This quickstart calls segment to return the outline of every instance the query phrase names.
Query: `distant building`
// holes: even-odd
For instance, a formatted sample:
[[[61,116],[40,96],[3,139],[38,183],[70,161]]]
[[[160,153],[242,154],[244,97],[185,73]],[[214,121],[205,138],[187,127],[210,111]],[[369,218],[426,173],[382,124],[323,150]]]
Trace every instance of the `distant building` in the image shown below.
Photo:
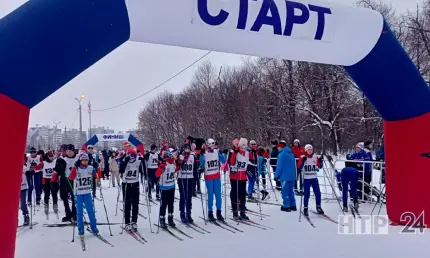
[[[27,134],[27,143],[26,141],[27,150],[32,147],[39,149],[45,150],[58,149],[61,144],[63,140],[63,136],[61,130],[61,129],[52,128],[49,126],[41,126],[37,125],[34,127],[29,127]]]
[[[80,140],[80,133],[78,129],[72,129],[68,130],[65,130],[63,133],[63,143],[66,144],[72,144],[76,147],[74,148],[81,148],[83,144],[87,141],[87,132],[83,131],[82,134],[82,143]]]

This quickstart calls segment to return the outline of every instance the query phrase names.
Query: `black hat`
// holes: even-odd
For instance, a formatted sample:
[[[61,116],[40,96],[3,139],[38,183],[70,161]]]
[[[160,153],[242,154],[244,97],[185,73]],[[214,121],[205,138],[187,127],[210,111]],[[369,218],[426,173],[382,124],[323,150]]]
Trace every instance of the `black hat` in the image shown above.
[[[273,145],[278,145],[278,141],[276,140],[272,140],[271,143]]]
[[[192,150],[191,149],[191,145],[189,143],[185,143],[182,147],[183,150],[188,149]]]
[[[33,147],[30,148],[30,153],[35,153],[38,151]]]
[[[150,148],[152,150],[150,151],[155,150],[157,149],[157,146],[154,144],[152,144]]]
[[[365,147],[366,147],[372,144],[373,142],[370,140],[368,140],[364,142]]]
[[[66,150],[67,146],[66,144],[62,144],[60,147],[60,150]]]
[[[74,145],[72,144],[68,144],[65,149],[67,150],[71,150],[74,151],[75,149]]]

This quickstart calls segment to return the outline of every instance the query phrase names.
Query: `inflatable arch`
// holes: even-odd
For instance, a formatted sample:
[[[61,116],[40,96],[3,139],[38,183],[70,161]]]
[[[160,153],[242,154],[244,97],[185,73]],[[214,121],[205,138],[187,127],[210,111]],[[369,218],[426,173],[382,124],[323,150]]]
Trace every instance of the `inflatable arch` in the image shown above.
[[[98,142],[115,141],[127,141],[129,142],[136,147],[136,149],[141,151],[141,152],[143,156],[144,151],[144,147],[143,145],[136,137],[129,133],[120,133],[116,134],[114,133],[112,134],[96,134],[92,137],[83,145],[83,149],[85,149],[90,145],[94,145],[98,143]]]
[[[8,135],[2,139],[2,145],[9,149],[8,163],[3,165],[3,170],[12,172],[7,179],[8,183],[0,189],[0,205],[6,212],[0,213],[0,227],[3,231],[3,245],[0,251],[1,258],[12,258],[14,253],[22,163],[30,109],[82,72],[128,40],[277,58],[340,65],[344,67],[384,119],[387,179],[387,209],[389,218],[395,223],[405,224],[403,213],[411,212],[417,216],[423,211],[430,212],[430,188],[426,185],[430,178],[426,168],[429,160],[418,157],[430,147],[430,94],[428,86],[380,14],[371,10],[338,5],[322,0],[155,0],[30,0],[0,20],[0,110],[2,121],[7,121],[15,128],[0,127],[1,135]],[[419,179],[407,183],[405,176]],[[426,216],[425,223],[430,224],[430,216]]]

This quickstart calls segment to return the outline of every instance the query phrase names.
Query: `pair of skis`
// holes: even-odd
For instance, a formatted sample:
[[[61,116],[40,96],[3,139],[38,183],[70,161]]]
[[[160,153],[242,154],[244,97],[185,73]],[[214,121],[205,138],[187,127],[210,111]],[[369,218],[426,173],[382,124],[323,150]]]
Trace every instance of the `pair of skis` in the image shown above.
[[[351,212],[355,220],[357,216],[359,218],[361,219],[361,216],[358,210],[359,209],[357,209],[351,204],[349,204]]]
[[[27,225],[23,225],[23,224],[18,226],[17,229],[17,233],[18,233],[28,228],[31,229],[32,229],[32,227],[38,224],[38,222],[34,222],[31,224]]]
[[[223,222],[219,221],[219,222],[215,220],[206,220],[202,217],[200,217],[200,218],[213,224],[218,227],[228,231],[232,233],[240,232],[244,232],[244,231],[233,226],[224,221]]]
[[[176,227],[170,227],[170,226],[166,228],[161,227],[158,225],[154,223],[155,226],[158,227],[169,234],[173,237],[180,241],[184,241],[184,239],[180,237],[171,231],[170,229],[173,229],[182,235],[183,235],[190,239],[193,239],[193,237],[181,230],[175,226]]]
[[[139,233],[141,232],[130,230],[132,231],[128,230],[124,229],[126,228],[121,227],[125,232],[131,236],[137,241],[142,244],[148,243],[147,242],[147,240]]]
[[[184,225],[188,228],[192,229],[197,232],[201,234],[210,233],[209,231],[201,227],[193,222],[194,223],[185,223],[180,220],[175,218],[176,221],[183,224]]]
[[[274,228],[258,223],[252,220],[244,220],[232,218],[229,218],[233,221],[253,227],[258,228],[264,230],[265,230],[269,229],[274,230]]]
[[[102,236],[98,233],[95,233],[90,230],[92,229],[86,228],[88,232],[89,232],[101,241],[106,244],[112,247],[114,247],[115,246],[108,241]],[[86,251],[86,246],[85,239],[84,235],[80,235],[80,240],[82,251]]]
[[[335,224],[338,224],[338,221],[335,220],[329,216],[325,214],[319,214],[318,212],[311,210],[312,213],[331,222]],[[310,216],[305,216],[303,212],[302,213],[303,217],[305,217],[305,218],[311,226],[315,228],[315,226],[312,221],[309,217]]]

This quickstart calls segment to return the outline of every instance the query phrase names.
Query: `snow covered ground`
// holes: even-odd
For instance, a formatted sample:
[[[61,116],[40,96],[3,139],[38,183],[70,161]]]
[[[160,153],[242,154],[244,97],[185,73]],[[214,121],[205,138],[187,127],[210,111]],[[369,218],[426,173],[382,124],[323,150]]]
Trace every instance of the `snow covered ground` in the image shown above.
[[[82,252],[78,237],[72,244],[72,227],[52,228],[42,226],[48,223],[60,223],[51,212],[49,222],[43,213],[43,206],[32,219],[39,223],[31,230],[27,228],[17,233],[16,258],[42,257],[44,258],[99,257],[107,258],[160,256],[158,257],[211,258],[266,257],[271,256],[296,258],[294,257],[345,257],[352,258],[375,257],[427,257],[430,252],[427,246],[430,240],[430,233],[411,235],[399,234],[401,227],[389,227],[389,235],[338,235],[338,226],[313,214],[309,214],[316,227],[311,227],[305,219],[298,223],[299,212],[281,213],[279,206],[267,205],[262,205],[263,213],[271,215],[262,219],[258,217],[249,215],[251,219],[259,223],[275,228],[275,230],[264,230],[241,224],[239,225],[230,220],[227,221],[245,232],[232,233],[211,224],[206,225],[200,218],[202,211],[200,199],[193,198],[193,216],[196,223],[211,232],[203,235],[178,223],[178,227],[195,238],[189,239],[184,237],[184,241],[179,241],[165,232],[161,231],[157,234],[150,232],[148,219],[139,218],[138,223],[141,234],[149,241],[144,246],[127,234],[120,234],[121,230],[119,225],[111,225],[113,236],[110,236],[108,226],[99,226],[100,233],[116,247],[110,247],[90,234],[86,234],[86,243],[87,251]],[[119,215],[115,216],[117,189],[108,186],[108,181],[103,181],[103,193],[109,216],[110,222],[120,223],[122,219],[122,213],[118,210]],[[334,218],[341,214],[337,201],[323,201],[323,207],[326,214]],[[97,221],[107,223],[102,201],[95,200]],[[374,205],[368,204],[362,204],[360,210],[362,215],[369,214]],[[157,223],[158,211],[159,206],[152,206],[151,218],[153,223]],[[248,209],[258,211],[258,206],[254,203],[247,203]],[[140,205],[140,211],[143,215],[148,216],[147,206]],[[179,219],[178,201],[175,201],[175,217]],[[60,219],[64,214],[62,207],[62,202],[59,202],[60,212]],[[272,192],[269,202],[276,202]],[[315,205],[312,198],[309,207],[314,209]],[[278,199],[281,204],[280,193],[276,192]],[[145,197],[141,194],[141,202],[145,202]],[[299,206],[301,197],[296,197]],[[385,205],[380,213],[385,214]],[[175,196],[180,197],[177,190]],[[20,214],[20,224],[22,224],[22,219]],[[152,227],[155,233],[157,227]],[[227,211],[228,217],[232,215]]]

